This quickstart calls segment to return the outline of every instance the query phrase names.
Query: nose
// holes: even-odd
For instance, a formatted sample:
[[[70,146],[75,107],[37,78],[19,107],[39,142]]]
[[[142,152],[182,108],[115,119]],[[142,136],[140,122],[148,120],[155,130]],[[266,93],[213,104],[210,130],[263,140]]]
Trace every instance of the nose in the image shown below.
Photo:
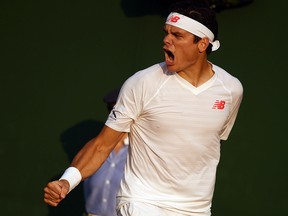
[[[163,39],[163,43],[166,44],[172,44],[172,39],[170,35],[168,34],[166,34]]]

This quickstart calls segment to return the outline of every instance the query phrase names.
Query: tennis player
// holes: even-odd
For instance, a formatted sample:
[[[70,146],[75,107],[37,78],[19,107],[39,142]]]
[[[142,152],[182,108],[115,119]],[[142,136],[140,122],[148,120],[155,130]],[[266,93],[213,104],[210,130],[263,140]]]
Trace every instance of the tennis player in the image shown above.
[[[119,216],[178,216],[182,215],[197,216],[210,216],[212,199],[214,190],[216,172],[220,157],[220,141],[228,138],[235,121],[242,99],[243,89],[239,80],[220,67],[208,60],[208,55],[220,47],[220,43],[217,39],[218,29],[215,13],[201,0],[190,3],[180,2],[173,6],[164,26],[165,35],[163,48],[165,56],[165,61],[151,66],[146,69],[139,71],[126,80],[122,87],[116,104],[110,114],[101,133],[82,148],[59,180],[48,183],[44,190],[44,202],[55,207],[75,186],[98,170],[118,142],[129,132],[129,152],[123,178],[117,198],[117,211]]]

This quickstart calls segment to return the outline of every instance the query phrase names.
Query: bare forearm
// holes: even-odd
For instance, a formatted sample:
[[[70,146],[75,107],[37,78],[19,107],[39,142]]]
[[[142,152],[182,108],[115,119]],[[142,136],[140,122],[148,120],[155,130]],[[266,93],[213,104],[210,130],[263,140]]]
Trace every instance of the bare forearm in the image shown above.
[[[125,133],[123,132],[119,132],[107,127],[105,125],[100,134],[95,138],[89,141],[78,153],[73,160],[70,167],[67,169],[65,171],[60,179],[55,181],[49,182],[44,189],[44,201],[48,204],[52,206],[57,206],[61,200],[65,198],[68,193],[74,188],[83,180],[87,178],[97,171],[104,162],[117,143],[124,137]]]
[[[71,166],[76,167],[80,172],[83,180],[87,178],[97,171],[104,162],[114,148],[117,143],[122,139],[125,134],[125,133],[118,132],[111,129],[105,126],[99,135],[95,138],[89,141],[78,153],[73,160],[71,164]]]
[[[71,166],[76,167],[80,172],[83,180],[87,178],[92,175],[95,171],[99,169],[99,168],[104,162],[113,148],[110,151],[110,148],[103,148],[97,139],[98,138],[93,138],[95,139],[90,140],[78,153],[74,158],[71,164]]]

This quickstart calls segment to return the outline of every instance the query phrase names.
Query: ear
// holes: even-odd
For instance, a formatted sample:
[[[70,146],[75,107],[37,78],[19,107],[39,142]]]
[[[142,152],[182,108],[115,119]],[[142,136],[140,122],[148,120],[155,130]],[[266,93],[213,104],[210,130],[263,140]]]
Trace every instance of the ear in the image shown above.
[[[205,52],[207,48],[209,45],[209,39],[206,37],[202,38],[198,43],[198,48],[200,53]]]

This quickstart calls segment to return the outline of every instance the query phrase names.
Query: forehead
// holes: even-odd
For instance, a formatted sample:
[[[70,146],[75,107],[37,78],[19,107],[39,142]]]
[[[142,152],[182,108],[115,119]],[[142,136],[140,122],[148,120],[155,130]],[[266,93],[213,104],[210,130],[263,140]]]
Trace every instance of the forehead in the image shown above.
[[[164,30],[168,32],[176,33],[185,34],[191,34],[191,33],[183,29],[169,24],[165,24],[164,26]]]

